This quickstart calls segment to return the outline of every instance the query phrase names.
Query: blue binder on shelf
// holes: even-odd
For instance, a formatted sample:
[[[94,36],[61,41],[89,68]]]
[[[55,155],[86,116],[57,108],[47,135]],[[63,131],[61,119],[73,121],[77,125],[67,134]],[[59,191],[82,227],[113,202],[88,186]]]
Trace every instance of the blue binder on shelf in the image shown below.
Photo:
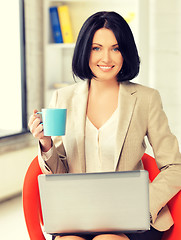
[[[59,19],[57,8],[58,7],[50,7],[49,10],[50,15],[50,19],[52,30],[53,38],[55,43],[63,43],[62,33],[61,31]]]

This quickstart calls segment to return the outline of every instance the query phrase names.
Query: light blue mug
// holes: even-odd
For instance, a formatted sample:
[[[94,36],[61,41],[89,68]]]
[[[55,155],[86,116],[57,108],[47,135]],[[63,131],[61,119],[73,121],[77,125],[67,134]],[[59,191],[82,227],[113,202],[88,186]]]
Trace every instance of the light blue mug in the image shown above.
[[[48,109],[42,109],[42,112],[37,112],[37,114],[42,114],[42,121],[44,132],[44,136],[61,136],[65,135],[66,125],[66,121],[67,109],[49,108],[50,109],[46,108]]]

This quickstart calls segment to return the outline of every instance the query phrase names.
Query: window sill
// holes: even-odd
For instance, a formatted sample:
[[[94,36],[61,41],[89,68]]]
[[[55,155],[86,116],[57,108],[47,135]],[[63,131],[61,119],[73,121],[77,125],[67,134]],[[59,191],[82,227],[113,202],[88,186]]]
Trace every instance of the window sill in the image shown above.
[[[34,138],[33,138],[31,133],[27,132],[28,133],[25,133],[13,136],[8,136],[10,137],[0,139],[0,154],[5,154],[7,152],[14,151],[27,147],[32,146],[37,144],[37,140]]]

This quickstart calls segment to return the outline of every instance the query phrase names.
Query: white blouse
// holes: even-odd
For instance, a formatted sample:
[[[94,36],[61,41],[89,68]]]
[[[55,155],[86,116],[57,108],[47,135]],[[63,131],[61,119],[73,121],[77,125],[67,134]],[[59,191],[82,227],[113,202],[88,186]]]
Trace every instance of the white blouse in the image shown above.
[[[107,172],[114,171],[114,163],[115,153],[116,137],[117,125],[118,113],[118,109],[117,109],[101,128],[97,129],[91,122],[88,118],[89,117],[86,118],[85,139],[85,146],[86,166],[86,172]]]

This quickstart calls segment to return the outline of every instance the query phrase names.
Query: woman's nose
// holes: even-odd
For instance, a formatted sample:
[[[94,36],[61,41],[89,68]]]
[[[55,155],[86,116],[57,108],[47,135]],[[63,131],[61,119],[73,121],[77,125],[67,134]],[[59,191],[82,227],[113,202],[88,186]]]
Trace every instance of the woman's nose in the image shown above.
[[[105,63],[109,63],[111,58],[109,51],[105,50],[106,51],[103,51],[102,59]]]

